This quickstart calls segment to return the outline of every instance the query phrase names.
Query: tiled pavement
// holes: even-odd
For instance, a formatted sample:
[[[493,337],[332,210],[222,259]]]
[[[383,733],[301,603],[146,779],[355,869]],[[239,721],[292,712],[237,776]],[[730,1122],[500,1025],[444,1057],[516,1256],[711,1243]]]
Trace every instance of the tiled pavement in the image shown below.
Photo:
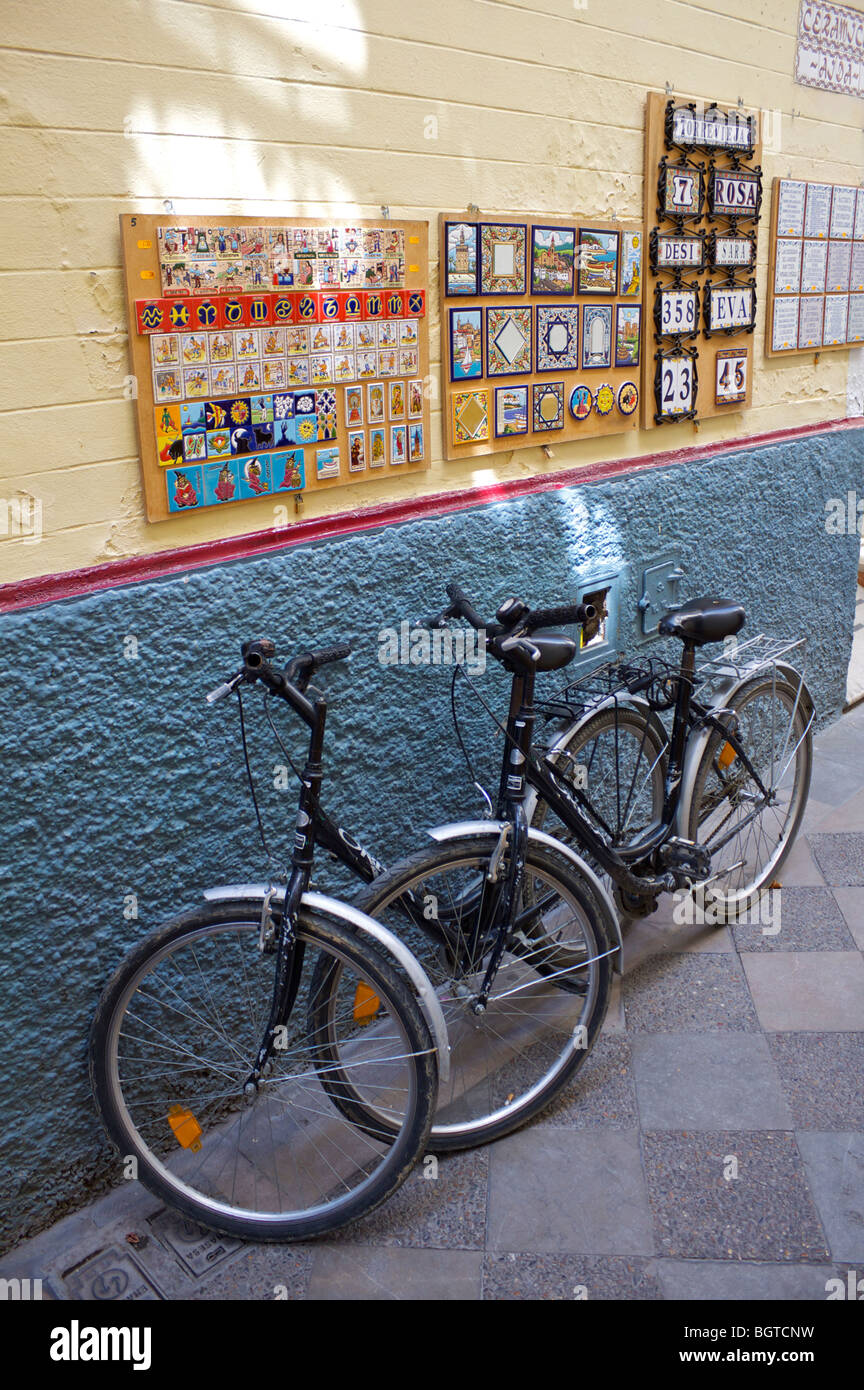
[[[12,1253],[0,1263],[0,1274],[43,1278],[45,1295],[60,1298],[274,1299],[804,1299],[825,1300],[827,1280],[864,1265],[864,704],[819,736],[811,797],[803,832],[782,875],[780,932],[766,934],[759,925],[719,929],[674,925],[668,908],[626,930],[625,970],[604,1032],[577,1082],[532,1126],[486,1149],[423,1164],[387,1206],[336,1239],[301,1247],[245,1246],[187,1229],[144,1191],[125,1186]]]

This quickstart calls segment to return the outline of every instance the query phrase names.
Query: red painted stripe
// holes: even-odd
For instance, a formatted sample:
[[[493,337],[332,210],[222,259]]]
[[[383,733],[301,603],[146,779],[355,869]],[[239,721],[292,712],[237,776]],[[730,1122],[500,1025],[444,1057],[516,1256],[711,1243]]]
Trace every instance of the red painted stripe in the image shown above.
[[[436,494],[380,504],[368,508],[298,522],[284,531],[266,530],[141,556],[129,557],[65,573],[30,578],[0,586],[0,612],[8,612],[185,571],[322,540],[436,516],[524,496],[591,483],[628,473],[663,467],[676,466],[722,454],[793,441],[825,433],[864,428],[864,418],[846,418],[681,449],[597,463],[540,476],[507,481],[488,486]]]

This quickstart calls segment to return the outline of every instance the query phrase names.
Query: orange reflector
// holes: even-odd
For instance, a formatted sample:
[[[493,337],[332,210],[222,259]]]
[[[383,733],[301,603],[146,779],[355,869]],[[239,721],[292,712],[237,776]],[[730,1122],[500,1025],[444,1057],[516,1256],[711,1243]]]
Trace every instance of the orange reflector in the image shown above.
[[[735,759],[737,755],[734,749],[730,743],[726,742],[723,746],[718,756],[718,763],[723,768],[728,768]]]
[[[356,987],[353,1012],[354,1022],[365,1023],[374,1018],[380,1007],[380,1000],[370,986],[361,981]]]
[[[184,1148],[196,1152],[201,1149],[201,1141],[202,1129],[192,1113],[186,1108],[178,1104],[170,1105],[168,1115],[169,1123],[179,1144]]]

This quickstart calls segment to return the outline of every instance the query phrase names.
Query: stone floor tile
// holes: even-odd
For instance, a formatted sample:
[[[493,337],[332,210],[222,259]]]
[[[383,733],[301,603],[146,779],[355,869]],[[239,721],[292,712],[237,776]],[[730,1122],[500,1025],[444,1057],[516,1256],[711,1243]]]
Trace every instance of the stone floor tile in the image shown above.
[[[766,894],[748,914],[751,921],[734,924],[732,930],[736,947],[742,952],[773,951],[847,950],[856,946],[833,895],[827,888],[789,886]]]
[[[859,949],[864,950],[864,887],[856,887],[842,888],[838,887],[832,890],[839,907],[843,914],[850,931]]]
[[[829,886],[864,886],[864,833],[837,833],[829,834],[817,833],[810,837],[813,854]]]
[[[485,1237],[489,1148],[478,1149],[451,1155],[429,1155],[420,1162],[396,1194],[374,1212],[332,1238],[336,1243],[441,1248],[482,1249]]]
[[[630,1048],[626,1037],[611,1034],[600,1036],[580,1070],[535,1121],[535,1126],[578,1128],[601,1126],[605,1128],[632,1130],[638,1126],[634,1085],[630,1061]]]
[[[812,852],[807,835],[799,834],[787,858],[779,871],[778,880],[784,888],[794,886],[825,886],[825,880]]]
[[[797,1136],[811,1191],[816,1202],[834,1262],[849,1262],[859,1268],[864,1262],[864,1132],[822,1133],[802,1131]]]
[[[656,1274],[656,1262],[650,1259],[609,1256],[579,1256],[559,1254],[510,1254],[487,1255],[483,1267],[483,1297],[487,1300],[556,1300],[593,1302],[607,1300],[636,1301],[658,1300],[661,1296]]]
[[[495,1144],[491,1153],[487,1250],[506,1252],[645,1255],[654,1254],[654,1238],[641,1167],[637,1134],[600,1130],[577,1131],[547,1128],[528,1128]]]
[[[631,1041],[639,1111],[642,1127],[647,1130],[792,1130],[792,1117],[785,1100],[765,1037],[759,1033],[634,1035]]]
[[[385,1248],[357,1245],[323,1247],[313,1253],[307,1296],[311,1300],[401,1301],[454,1301],[479,1300],[481,1292],[481,1254],[464,1250]]]
[[[656,1223],[659,1251],[682,1258],[804,1262],[828,1260],[829,1252],[805,1178],[804,1167],[793,1135],[778,1131],[760,1132],[728,1131],[715,1133],[648,1132],[642,1138],[648,1194]]]
[[[852,1031],[864,1028],[864,959],[859,951],[744,953],[741,958],[762,1028],[767,1031]]]
[[[653,957],[624,977],[623,987],[628,1033],[647,1032],[707,1032],[756,1031],[759,1025],[740,963],[733,954],[668,954]]]
[[[767,1040],[794,1123],[794,1128],[818,1131],[864,1129],[864,1034],[835,1032],[782,1032],[769,1035]]]
[[[825,1301],[828,1282],[838,1276],[838,1271],[831,1264],[811,1264],[793,1265],[731,1261],[685,1260],[662,1259],[657,1262],[658,1280],[664,1299],[675,1301]],[[717,1343],[705,1341],[704,1345],[716,1347]],[[697,1346],[695,1339],[687,1345]]]

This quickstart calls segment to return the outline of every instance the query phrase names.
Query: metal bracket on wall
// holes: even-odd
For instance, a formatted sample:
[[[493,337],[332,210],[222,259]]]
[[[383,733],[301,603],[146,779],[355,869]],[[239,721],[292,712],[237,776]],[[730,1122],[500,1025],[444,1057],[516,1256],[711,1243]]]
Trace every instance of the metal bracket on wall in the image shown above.
[[[679,586],[685,575],[679,554],[674,554],[645,568],[643,572],[642,594],[637,604],[642,616],[642,632],[644,636],[656,635],[660,619],[667,610],[680,607]]]

